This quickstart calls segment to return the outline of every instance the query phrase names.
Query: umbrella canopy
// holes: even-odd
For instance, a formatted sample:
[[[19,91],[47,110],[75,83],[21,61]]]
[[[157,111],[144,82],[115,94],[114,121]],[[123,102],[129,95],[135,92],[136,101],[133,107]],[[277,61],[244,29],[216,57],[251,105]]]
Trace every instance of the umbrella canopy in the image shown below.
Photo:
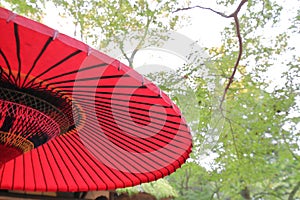
[[[191,151],[191,138],[190,131],[185,120],[177,106],[156,86],[138,73],[116,60],[74,39],[60,33],[46,26],[15,14],[8,10],[0,8],[0,128],[0,188],[12,190],[53,191],[74,191],[105,190],[136,185],[145,182],[156,180],[173,172],[183,164]]]

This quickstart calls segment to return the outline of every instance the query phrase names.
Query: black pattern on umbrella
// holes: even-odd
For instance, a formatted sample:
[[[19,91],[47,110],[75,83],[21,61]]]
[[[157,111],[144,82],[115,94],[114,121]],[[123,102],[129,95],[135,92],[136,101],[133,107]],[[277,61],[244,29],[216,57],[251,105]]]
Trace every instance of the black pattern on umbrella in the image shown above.
[[[191,137],[189,129],[177,106],[156,86],[136,72],[118,61],[103,54],[74,39],[59,33],[51,28],[17,15],[5,9],[0,9],[0,110],[0,149],[2,153],[0,160],[0,188],[13,190],[68,191],[105,190],[134,185],[158,179],[173,172],[185,162],[191,150]]]

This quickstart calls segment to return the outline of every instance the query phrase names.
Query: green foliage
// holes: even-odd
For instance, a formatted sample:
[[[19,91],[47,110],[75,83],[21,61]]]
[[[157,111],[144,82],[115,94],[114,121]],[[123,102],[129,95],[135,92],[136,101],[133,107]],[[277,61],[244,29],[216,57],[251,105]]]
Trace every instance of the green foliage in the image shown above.
[[[177,191],[181,195],[176,198],[176,200],[204,200],[209,199],[214,192],[218,190],[218,186],[213,184],[215,183],[209,181],[210,177],[210,176],[205,169],[194,163],[186,163],[179,169],[174,173],[168,177],[169,182],[171,183],[173,187],[178,190]]]
[[[299,46],[294,38],[299,36],[300,14],[299,6],[289,6],[300,2],[296,0],[290,0],[289,3],[277,0],[248,0],[239,13],[240,28],[243,41],[243,50],[242,59],[237,70],[237,74],[227,93],[222,112],[219,108],[219,100],[230,77],[239,51],[234,22],[225,28],[222,34],[222,45],[218,47],[207,49],[211,60],[204,65],[200,59],[194,59],[174,75],[165,73],[150,75],[174,100],[181,108],[193,130],[194,138],[194,147],[191,161],[166,179],[178,193],[177,200],[220,199],[248,199],[246,193],[253,199],[300,199],[300,146],[300,107],[299,103],[300,85],[300,67]],[[156,0],[152,1],[140,0],[104,0],[100,1],[66,0],[53,0],[56,6],[63,9],[61,15],[71,16],[82,39],[102,49],[119,49],[132,67],[136,52],[150,44],[157,44],[168,38],[164,33],[169,30],[174,30],[180,24],[182,18],[171,12],[185,5],[175,0]],[[6,7],[10,7],[17,12],[34,17],[41,17],[42,13],[39,8],[43,5],[43,1],[28,1],[14,0],[0,2]],[[156,194],[158,198],[169,195],[176,196],[176,193],[164,179],[157,182],[147,184],[137,187],[120,190],[131,193],[135,193],[141,190]],[[215,0],[220,5],[234,8],[242,1],[238,0]],[[203,155],[216,157],[208,169],[201,167]],[[135,41],[133,51],[127,53],[125,43]],[[203,66],[215,70],[210,71],[208,76],[201,76]],[[183,79],[189,80],[188,90],[182,84]],[[214,84],[215,90],[210,89],[210,84]],[[185,101],[186,97],[195,101]],[[217,89],[216,83],[222,84]]]
[[[281,13],[284,9],[279,1],[248,1],[246,9],[239,13],[241,33],[243,40],[243,56],[238,71],[238,78],[235,78],[226,96],[223,113],[225,121],[218,143],[211,151],[218,155],[212,168],[213,170],[209,179],[212,183],[219,183],[218,196],[213,197],[217,199],[237,199],[246,198],[245,192],[248,192],[251,197],[257,199],[293,199],[300,196],[297,187],[299,180],[299,126],[300,122],[299,117],[299,82],[294,79],[299,76],[299,61],[296,48],[290,41],[294,32],[286,29],[280,29],[278,25],[282,20]],[[209,50],[212,60],[218,71],[217,73],[224,78],[226,84],[232,72],[238,49],[234,24],[224,29],[223,46]],[[268,77],[279,65],[285,66],[280,82],[276,84]],[[299,14],[288,19],[290,24],[283,24],[294,29]],[[241,1],[219,1],[219,3],[228,6],[237,4]]]
[[[43,13],[44,4],[45,4],[44,0],[4,0],[0,2],[0,6],[6,7],[6,8],[14,11],[15,12],[20,14],[24,14],[29,17],[36,20],[41,20]]]
[[[57,8],[61,16],[70,18],[73,22],[75,26],[74,35],[83,41],[90,44],[99,49],[108,53],[117,49],[121,52],[122,56],[127,60],[129,66],[133,66],[133,61],[137,51],[152,44],[157,44],[168,38],[167,32],[170,30],[175,30],[179,25],[178,21],[182,18],[173,12],[178,6],[187,5],[189,1],[179,2],[176,0],[104,0],[100,1],[96,0],[91,1],[77,0],[53,0],[52,2]],[[31,17],[36,19],[40,19],[46,10],[41,7],[45,4],[44,0],[5,0],[5,5],[17,12]],[[130,44],[135,47],[130,52],[126,52],[126,44]]]
[[[157,198],[159,200],[163,198],[172,197],[177,197],[178,195],[177,191],[171,186],[167,180],[163,179],[159,179],[159,180],[148,183],[145,183],[141,185],[137,186],[120,189],[117,189],[118,194],[127,193],[131,196],[134,194],[141,192],[145,192],[151,194]]]
[[[176,27],[179,19],[178,15],[171,13],[179,4],[176,0],[157,0],[153,1],[147,0],[118,0],[86,1],[53,0],[56,6],[63,8],[63,13],[60,14],[72,17],[76,26],[78,26],[82,40],[93,44],[97,48],[104,50],[108,53],[113,50],[117,49],[121,52],[123,56],[128,62],[129,66],[133,66],[134,57],[138,50],[154,43],[156,44],[168,37],[163,34],[169,30],[174,30]],[[131,43],[134,47],[130,52],[126,52],[126,44]]]
[[[220,191],[228,192],[234,199],[239,195],[237,191],[241,191],[243,188],[251,186],[250,191],[256,193],[275,189],[269,186],[275,178],[288,177],[295,180],[295,172],[289,170],[291,166],[289,163],[294,163],[294,158],[290,151],[290,144],[285,142],[284,135],[288,133],[281,128],[288,122],[286,116],[290,108],[295,104],[294,95],[279,95],[275,93],[268,93],[261,90],[256,84],[251,81],[250,76],[245,76],[243,80],[235,83],[228,94],[226,106],[226,116],[228,119],[226,125],[222,131],[220,140],[221,146],[215,150],[219,156],[216,160],[218,166],[215,170],[214,176],[218,179],[224,180]],[[264,183],[266,188],[256,188],[256,183]],[[288,170],[290,172],[283,175],[281,173]]]

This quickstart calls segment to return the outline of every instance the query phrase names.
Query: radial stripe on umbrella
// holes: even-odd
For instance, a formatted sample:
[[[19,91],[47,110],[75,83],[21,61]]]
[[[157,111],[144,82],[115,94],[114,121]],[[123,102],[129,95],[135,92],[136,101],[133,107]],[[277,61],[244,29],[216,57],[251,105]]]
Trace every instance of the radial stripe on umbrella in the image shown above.
[[[73,191],[106,190],[136,185],[145,182],[149,182],[165,176],[173,172],[185,162],[191,151],[191,134],[186,122],[175,104],[155,85],[132,69],[117,60],[91,48],[87,45],[39,23],[15,14],[8,10],[1,8],[0,13],[0,121],[0,189],[42,191]]]

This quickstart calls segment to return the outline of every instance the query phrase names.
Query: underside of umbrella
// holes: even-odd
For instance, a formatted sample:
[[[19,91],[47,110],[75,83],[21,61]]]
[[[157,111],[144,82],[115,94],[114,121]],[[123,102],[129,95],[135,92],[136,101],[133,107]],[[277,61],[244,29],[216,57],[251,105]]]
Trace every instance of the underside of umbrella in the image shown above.
[[[42,191],[73,191],[106,190],[135,185],[155,180],[173,172],[183,164],[188,157],[191,150],[191,137],[189,129],[177,106],[156,86],[135,71],[114,59],[46,26],[15,14],[8,10],[0,8],[0,17],[0,146],[0,189]]]

